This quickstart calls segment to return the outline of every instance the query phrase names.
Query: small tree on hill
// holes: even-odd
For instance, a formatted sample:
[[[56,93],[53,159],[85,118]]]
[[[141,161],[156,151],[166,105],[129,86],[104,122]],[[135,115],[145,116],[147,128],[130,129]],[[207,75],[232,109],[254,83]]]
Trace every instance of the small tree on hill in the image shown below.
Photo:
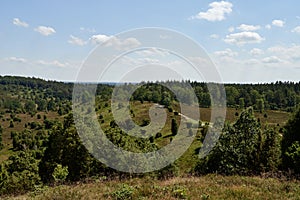
[[[171,131],[173,136],[177,135],[178,130],[178,126],[176,120],[174,119],[172,119],[171,124]]]
[[[300,173],[300,109],[298,109],[298,110],[295,114],[287,123],[284,128],[284,130],[282,142],[282,164],[284,169],[290,169],[294,171],[296,173]]]

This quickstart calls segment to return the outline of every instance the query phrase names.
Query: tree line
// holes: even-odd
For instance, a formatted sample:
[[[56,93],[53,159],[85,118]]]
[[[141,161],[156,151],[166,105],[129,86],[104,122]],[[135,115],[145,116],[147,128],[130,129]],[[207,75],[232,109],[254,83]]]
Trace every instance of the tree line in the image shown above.
[[[23,100],[33,101],[36,105],[39,111],[54,110],[58,109],[59,104],[72,99],[72,95],[73,83],[67,83],[52,81],[47,81],[36,78],[30,78],[6,76],[0,76],[0,89],[1,93],[0,106],[11,110],[19,110],[26,109]],[[300,102],[300,82],[284,82],[278,81],[274,83],[248,84],[225,84],[227,106],[230,107],[243,109],[251,106],[256,110],[262,111],[266,109],[275,110],[282,110],[290,112],[294,111],[296,107]],[[191,81],[167,81],[165,82],[144,82],[137,84],[128,84],[122,85],[119,96],[124,96],[138,85],[138,89],[132,95],[131,100],[148,101],[159,103],[163,105],[169,106],[171,102],[177,100],[176,95],[169,90],[165,85],[171,84],[176,86],[179,92],[184,98],[184,102],[191,103],[198,101],[200,107],[211,107],[211,98],[206,83]],[[102,99],[109,100],[116,84],[98,84],[96,94]],[[183,87],[187,84],[191,84],[197,99],[193,99],[193,96]],[[13,95],[4,95],[10,93]],[[26,104],[33,104],[31,102]]]

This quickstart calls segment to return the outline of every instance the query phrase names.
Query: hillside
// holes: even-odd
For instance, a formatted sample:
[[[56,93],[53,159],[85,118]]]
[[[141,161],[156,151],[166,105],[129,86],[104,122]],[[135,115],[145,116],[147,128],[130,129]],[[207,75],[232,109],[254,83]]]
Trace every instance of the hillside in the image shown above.
[[[195,137],[187,151],[177,160],[165,168],[146,174],[132,174],[120,172],[101,163],[88,152],[77,132],[73,118],[71,97],[73,84],[31,78],[13,77],[0,77],[0,117],[1,121],[0,170],[0,195],[29,193],[19,198],[28,198],[34,195],[36,199],[70,198],[83,198],[88,194],[90,199],[97,198],[119,199],[115,196],[130,192],[131,198],[162,199],[182,198],[193,199],[205,198],[220,199],[245,198],[250,195],[251,199],[259,197],[263,193],[268,193],[267,199],[275,199],[284,194],[289,194],[288,198],[296,197],[299,190],[296,182],[284,180],[281,184],[279,179],[266,179],[259,176],[263,174],[286,174],[297,177],[297,143],[298,139],[292,135],[297,125],[297,106],[300,101],[299,83],[281,82],[266,84],[231,84],[225,85],[227,100],[226,122],[217,145],[207,157],[199,160],[199,153],[209,129],[214,129],[216,125],[210,124],[211,112],[209,93],[204,83],[190,82],[194,89],[199,105],[185,91],[181,90],[188,103],[183,105],[185,110],[199,109],[200,121],[195,121],[196,116],[183,116],[176,96],[167,88],[157,83],[146,83],[133,93],[128,107],[125,102],[120,101],[116,108],[122,113],[129,107],[129,114],[133,121],[143,128],[151,123],[150,117],[151,109],[157,108],[155,115],[157,122],[167,121],[158,129],[150,129],[151,137],[137,138],[129,135],[118,126],[112,113],[111,96],[114,86],[110,84],[98,84],[95,101],[96,118],[107,137],[114,145],[126,150],[140,153],[156,151],[171,143],[176,136],[180,125],[192,136],[195,132]],[[132,83],[118,86],[117,90],[122,97],[128,95],[133,87]],[[120,165],[127,162],[121,157],[116,157]],[[132,127],[131,121],[124,121],[126,127]],[[213,173],[231,176],[206,175]],[[181,82],[173,82],[180,89]],[[87,136],[93,136],[93,133],[86,133]],[[152,197],[151,191],[158,195]],[[61,185],[53,188],[47,186]],[[281,148],[282,140],[285,145]],[[88,145],[95,145],[91,141]],[[294,118],[295,122],[288,120]],[[293,137],[292,142],[289,137]]]

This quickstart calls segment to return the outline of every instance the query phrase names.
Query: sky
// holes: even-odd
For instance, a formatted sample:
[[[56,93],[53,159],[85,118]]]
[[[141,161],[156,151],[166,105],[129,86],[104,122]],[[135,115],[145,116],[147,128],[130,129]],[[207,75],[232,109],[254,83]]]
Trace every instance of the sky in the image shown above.
[[[63,81],[75,81],[83,63],[95,48],[110,39],[114,39],[115,43],[126,49],[128,44],[133,48],[140,44],[138,40],[133,38],[122,43],[115,39],[114,35],[129,30],[146,27],[157,27],[169,29],[182,33],[196,42],[203,48],[215,65],[223,82],[256,83],[282,81],[299,81],[300,73],[300,0],[267,0],[263,1],[253,0],[231,0],[227,1],[195,0],[186,1],[178,0],[151,1],[133,0],[128,1],[116,0],[105,1],[101,0],[74,1],[42,0],[29,0],[25,1],[9,0],[2,0],[0,6],[0,75],[16,75]],[[160,60],[145,56],[145,51],[143,60],[157,62]],[[182,65],[181,69],[185,70],[186,65]]]

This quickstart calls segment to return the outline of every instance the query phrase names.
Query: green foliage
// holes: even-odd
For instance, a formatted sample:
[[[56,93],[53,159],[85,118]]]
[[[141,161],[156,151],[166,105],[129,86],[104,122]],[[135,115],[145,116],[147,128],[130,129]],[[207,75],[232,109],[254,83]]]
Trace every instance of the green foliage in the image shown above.
[[[47,111],[47,100],[46,99],[38,98],[35,100],[35,102],[37,105],[37,110],[40,111]]]
[[[263,132],[263,141],[261,150],[260,161],[260,166],[262,171],[270,171],[275,172],[278,168],[281,162],[281,145],[280,147],[281,138],[279,134],[273,129],[268,129]]]
[[[178,129],[178,125],[175,119],[172,119],[171,124],[171,131],[173,136],[177,135]]]
[[[21,110],[22,109],[22,105],[21,105],[20,101],[13,99],[8,98],[4,101],[4,105],[3,107],[12,111],[14,111]]]
[[[299,151],[300,151],[299,147],[300,137],[300,109],[298,109],[298,110],[294,115],[287,123],[284,128],[284,130],[282,142],[282,164],[284,169],[290,169],[294,171],[296,173],[300,173]]]
[[[157,138],[161,138],[162,136],[163,135],[159,132],[158,133],[157,132],[155,136],[156,140]]]
[[[272,171],[276,170],[279,163],[280,150],[278,134],[273,130],[267,130],[263,132],[261,129],[260,123],[255,119],[252,109],[247,109],[246,111],[242,112],[238,120],[232,125],[226,125],[220,138],[217,144],[208,156],[200,161],[196,167],[196,172],[201,173],[209,173],[216,172],[230,175],[231,174],[255,174],[264,171]]]
[[[64,103],[59,105],[58,111],[57,111],[60,116],[68,114],[71,110],[71,107],[70,102],[64,102]]]
[[[47,140],[48,139],[48,135],[43,131],[41,130],[36,133],[34,133],[31,131],[26,129],[20,132],[11,132],[11,137],[13,141],[13,146],[14,150],[18,150],[17,151],[29,149],[34,150],[43,150],[44,144]]]
[[[53,173],[52,174],[53,179],[54,177],[55,182],[61,182],[65,181],[67,177],[69,172],[68,173],[68,168],[67,166],[63,167],[61,164],[57,164],[57,165],[54,169]]]
[[[50,111],[56,111],[56,102],[55,104],[54,100],[50,100],[47,105],[47,110]]]
[[[257,110],[261,113],[264,111],[264,106],[265,108],[264,104],[264,100],[262,99],[258,99],[256,103]]]
[[[292,143],[292,144],[287,150],[284,155],[286,158],[290,160],[289,167],[291,167],[291,169],[294,169],[296,173],[299,173],[299,169],[295,167],[299,167],[300,165],[300,146],[299,141],[296,141]]]
[[[36,111],[36,104],[32,101],[27,101],[24,106],[25,111],[29,113],[35,113]]]
[[[121,184],[123,185],[120,185],[118,189],[112,192],[110,195],[111,196],[115,199],[118,200],[131,200],[133,198],[133,194],[135,190],[133,187],[126,184]]]
[[[14,128],[14,124],[13,121],[10,121],[9,129],[10,128]]]
[[[10,127],[13,146],[13,150],[9,150],[12,156],[6,161],[1,164],[0,173],[0,193],[21,192],[32,190],[41,183],[41,178],[45,183],[69,181],[76,181],[86,177],[106,175],[110,178],[116,175],[127,176],[106,167],[91,156],[83,145],[77,133],[73,122],[72,115],[67,115],[71,110],[72,84],[17,77],[0,77],[0,88],[1,94],[0,101],[1,115],[5,128]],[[218,172],[226,174],[250,174],[268,171],[276,171],[280,162],[280,136],[275,129],[262,129],[259,122],[254,118],[252,109],[241,114],[238,120],[232,125],[226,125],[217,146],[208,157],[200,161],[197,167],[197,172],[207,173],[212,172]],[[227,106],[235,108],[244,108],[250,106],[261,112],[267,109],[293,111],[300,100],[300,83],[278,83],[253,85],[247,84],[226,84],[227,100]],[[137,138],[130,136],[120,130],[111,117],[107,117],[106,111],[110,112],[109,107],[113,85],[98,84],[96,99],[102,103],[96,108],[104,114],[99,116],[108,139],[117,146],[126,150],[134,152],[150,152],[158,149],[156,145],[161,145],[173,137],[165,136],[170,130],[170,126],[149,139]],[[288,122],[283,131],[282,154],[283,165],[284,169],[291,169],[300,174],[300,147],[299,112]],[[168,116],[173,116],[173,111],[178,112],[176,96],[168,88],[157,83],[150,82],[138,88],[133,94],[131,100],[144,102],[144,108],[151,102],[163,105],[169,110]],[[209,92],[205,83],[189,82],[193,88],[199,101],[200,107],[210,107],[211,103]],[[159,179],[166,179],[178,175],[179,170],[176,164],[172,164],[163,169],[153,173]],[[44,122],[40,123],[36,121],[29,122],[22,116],[25,111],[35,115],[37,111],[45,111]],[[186,104],[194,104],[192,96],[183,89],[179,90]],[[46,115],[53,120],[52,112],[48,115],[48,111],[54,111],[62,116],[66,116],[63,123],[58,122],[61,118],[56,121],[47,120]],[[185,198],[184,189],[169,191],[174,198]],[[197,135],[198,140],[203,140],[211,124],[208,124],[201,129],[201,135]],[[177,134],[178,128],[176,120],[172,119],[171,130],[173,136]],[[121,95],[127,95],[126,92],[130,93],[132,85],[128,84]],[[140,120],[140,125],[144,126],[149,125],[147,117]],[[19,130],[21,119],[25,122],[25,127],[31,130]],[[195,124],[187,123],[190,136]],[[138,117],[139,111],[132,107],[131,114]],[[116,196],[121,196],[127,193],[125,188],[123,192],[121,188]],[[182,87],[182,82],[172,82],[178,88]],[[0,127],[0,150],[2,146],[1,139],[2,131]],[[130,129],[132,125],[127,122],[126,127]],[[42,116],[38,114],[37,117],[39,122]],[[115,159],[122,164],[123,160]],[[125,106],[120,104],[119,109]]]
[[[68,167],[68,171],[67,180],[74,181],[84,178],[88,176],[94,171],[92,169],[94,165],[96,169],[103,167],[99,162],[95,162],[82,143],[78,135],[73,122],[73,117],[70,113],[70,115],[66,116],[63,124],[55,124],[50,132],[44,155],[39,166],[39,171],[43,182],[50,182],[54,181],[53,173],[58,164]]]
[[[41,184],[40,177],[38,173],[38,165],[39,161],[35,157],[33,151],[19,151],[19,152],[11,156],[7,162],[1,164],[0,179],[0,194],[15,193],[22,193],[27,191],[32,190],[37,186]]]

